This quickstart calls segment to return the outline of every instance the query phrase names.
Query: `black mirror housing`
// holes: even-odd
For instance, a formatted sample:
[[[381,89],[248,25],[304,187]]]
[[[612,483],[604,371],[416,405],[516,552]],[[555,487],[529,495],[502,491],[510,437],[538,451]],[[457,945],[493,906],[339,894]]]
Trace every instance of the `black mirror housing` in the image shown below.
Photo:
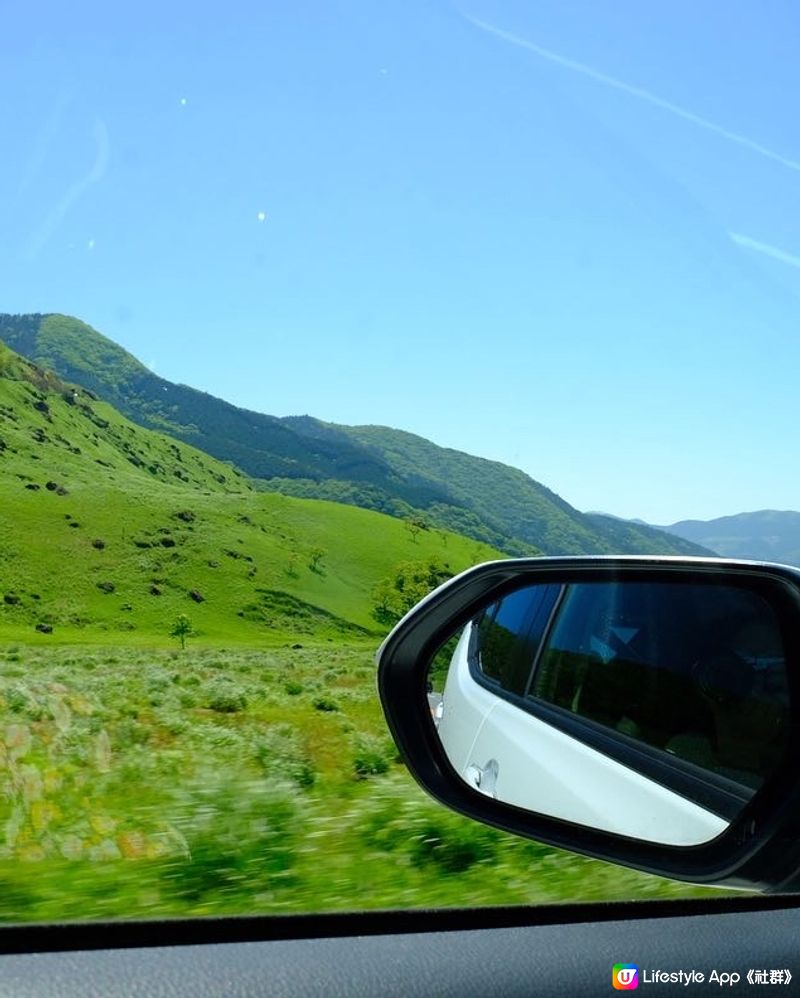
[[[800,571],[785,566],[714,559],[634,557],[511,559],[472,567],[432,592],[398,623],[378,651],[378,686],[384,712],[399,749],[413,776],[431,795],[450,808],[504,830],[560,848],[665,877],[701,884],[773,892],[800,892]],[[429,664],[444,641],[494,603],[524,587],[627,582],[649,584],[668,582],[697,587],[730,584],[756,594],[770,609],[780,629],[788,688],[788,719],[779,762],[721,833],[706,842],[686,846],[652,842],[570,821],[490,797],[469,786],[455,770],[437,734],[430,707]]]

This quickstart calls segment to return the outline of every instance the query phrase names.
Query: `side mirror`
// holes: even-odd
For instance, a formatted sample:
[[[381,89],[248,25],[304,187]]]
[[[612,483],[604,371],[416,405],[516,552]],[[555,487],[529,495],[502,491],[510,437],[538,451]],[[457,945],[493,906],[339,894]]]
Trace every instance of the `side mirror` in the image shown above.
[[[386,718],[412,774],[438,800],[476,819],[563,848],[664,876],[700,883],[786,891],[800,883],[800,572],[785,567],[716,560],[632,558],[502,560],[468,570],[430,594],[397,625],[379,650],[379,689]]]

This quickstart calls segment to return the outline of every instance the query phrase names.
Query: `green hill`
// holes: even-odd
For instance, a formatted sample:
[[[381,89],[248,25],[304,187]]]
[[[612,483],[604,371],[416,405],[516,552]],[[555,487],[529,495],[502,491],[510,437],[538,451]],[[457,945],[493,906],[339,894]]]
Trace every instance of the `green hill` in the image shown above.
[[[108,640],[109,632],[135,640],[164,640],[178,614],[187,613],[200,636],[212,641],[251,642],[376,637],[382,629],[372,616],[371,590],[401,562],[437,559],[454,571],[498,554],[493,549],[445,532],[424,531],[413,537],[401,521],[378,513],[321,501],[302,500],[256,491],[240,471],[166,435],[134,425],[91,392],[65,382],[0,345],[0,632],[5,638],[58,635],[59,640]]]
[[[219,459],[232,461],[253,477],[268,478],[283,475],[291,477],[331,478],[372,483],[402,491],[402,483],[396,480],[387,464],[357,445],[303,435],[280,418],[242,409],[200,391],[159,378],[124,349],[79,320],[61,315],[0,315],[0,337],[10,348],[66,379],[80,383],[109,402],[129,418],[145,426],[166,432],[196,445]]]
[[[381,427],[338,427],[341,432],[379,454],[399,473],[409,477],[416,475],[447,488],[454,505],[433,505],[427,510],[439,522],[445,522],[451,529],[471,535],[468,507],[476,518],[499,536],[508,535],[540,548],[545,554],[708,554],[696,545],[651,527],[623,523],[610,518],[580,513],[556,494],[517,469],[439,446],[413,434]]]
[[[126,351],[79,320],[60,315],[0,315],[0,338],[21,354],[66,378],[83,384],[139,425],[166,432],[222,460],[230,461],[258,480],[258,488],[299,497],[325,499],[404,517],[420,513],[434,526],[455,531],[514,555],[639,553],[664,554],[708,554],[703,548],[653,528],[582,514],[541,484],[515,468],[440,447],[418,436],[380,426],[348,427],[325,423],[309,416],[279,418],[241,409],[200,391],[159,378]]]

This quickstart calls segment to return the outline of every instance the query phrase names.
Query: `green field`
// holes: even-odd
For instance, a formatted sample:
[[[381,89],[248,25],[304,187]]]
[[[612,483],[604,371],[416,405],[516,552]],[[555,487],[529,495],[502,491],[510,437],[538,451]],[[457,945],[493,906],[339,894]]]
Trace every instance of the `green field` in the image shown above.
[[[417,789],[399,761],[377,705],[372,644],[329,647],[171,650],[116,646],[5,646],[0,653],[0,919],[11,921],[235,914],[394,907],[484,905],[554,901],[694,896],[705,892],[566,854],[505,835],[448,812]]]
[[[134,425],[84,389],[70,386],[0,347],[0,920],[15,921],[280,912],[694,895],[701,892],[553,851],[462,819],[429,800],[409,779],[389,737],[376,696],[374,652],[392,620],[440,579],[499,553],[460,535],[349,506],[258,491],[237,469],[163,435]],[[189,632],[184,651],[172,634],[182,616]]]

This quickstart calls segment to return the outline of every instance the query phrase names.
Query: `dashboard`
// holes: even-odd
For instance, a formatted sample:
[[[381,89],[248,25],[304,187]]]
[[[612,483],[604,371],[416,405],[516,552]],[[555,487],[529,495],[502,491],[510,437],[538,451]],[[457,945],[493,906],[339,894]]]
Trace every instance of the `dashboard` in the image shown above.
[[[385,912],[345,915],[89,925],[10,927],[0,932],[0,997],[17,998],[201,998],[273,996],[406,996],[420,994],[448,996],[593,996],[611,991],[611,967],[621,962],[636,964],[643,981],[655,973],[696,973],[694,992],[731,984],[746,985],[748,970],[780,971],[785,994],[800,986],[800,962],[793,964],[800,927],[800,902],[793,899],[744,897],[694,902],[650,902],[425,912]]]

